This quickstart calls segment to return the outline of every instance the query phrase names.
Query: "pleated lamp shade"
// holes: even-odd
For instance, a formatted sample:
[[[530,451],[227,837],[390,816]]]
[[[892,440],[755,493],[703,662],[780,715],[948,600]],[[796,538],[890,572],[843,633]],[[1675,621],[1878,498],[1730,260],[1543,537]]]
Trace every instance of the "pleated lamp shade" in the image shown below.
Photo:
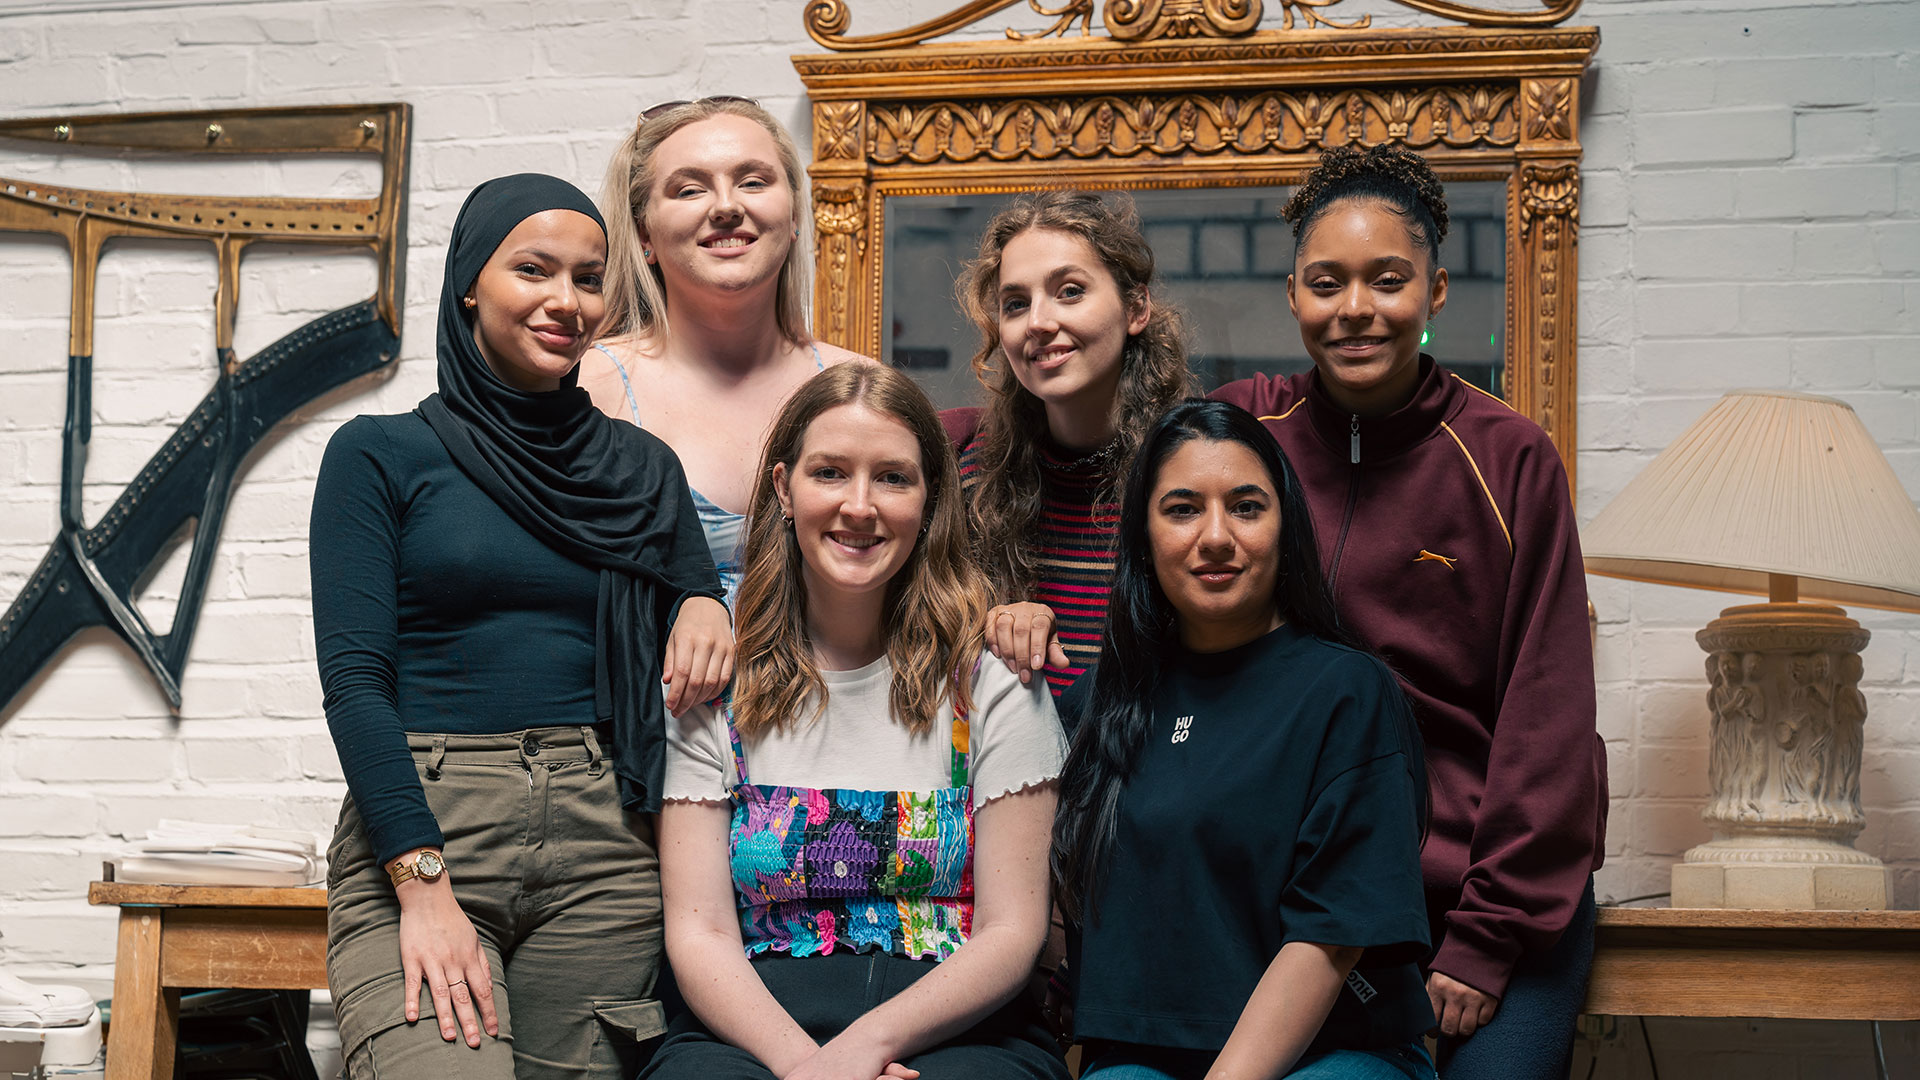
[[[1729,393],[1636,477],[1581,534],[1586,568],[1594,574],[1729,592],[1769,595],[1769,574],[1798,577],[1800,599],[1920,613],[1920,516],[1886,459],[1850,406],[1834,399],[1785,391],[1745,390]]]

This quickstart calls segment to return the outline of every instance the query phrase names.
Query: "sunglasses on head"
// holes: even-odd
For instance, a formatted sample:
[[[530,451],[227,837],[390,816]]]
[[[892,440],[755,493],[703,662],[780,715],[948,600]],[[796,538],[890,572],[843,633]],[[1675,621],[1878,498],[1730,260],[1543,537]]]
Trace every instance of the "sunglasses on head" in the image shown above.
[[[702,98],[674,100],[657,104],[642,111],[639,118],[643,121],[651,120],[668,111],[684,106],[709,102],[722,103],[743,103],[757,106],[758,102],[752,98],[730,95],[713,95]]]

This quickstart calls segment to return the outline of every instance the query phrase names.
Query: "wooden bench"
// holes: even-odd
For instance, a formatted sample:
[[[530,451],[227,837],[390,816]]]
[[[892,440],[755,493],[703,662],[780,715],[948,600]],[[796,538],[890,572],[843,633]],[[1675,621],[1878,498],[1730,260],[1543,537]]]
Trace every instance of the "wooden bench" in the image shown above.
[[[1920,1020],[1920,911],[1752,911],[1604,907],[1598,912],[1593,973],[1585,1010],[1588,1014],[1717,1017],[1781,1017],[1854,1020]],[[326,897],[324,890],[96,883],[89,889],[89,902],[121,906],[107,1080],[170,1080],[174,1065],[180,988],[316,989],[325,987]]]
[[[95,882],[89,887],[89,903],[121,906],[106,1073],[107,1080],[170,1080],[174,1069],[181,988],[312,989],[326,988],[326,893],[324,889],[164,885]]]
[[[1814,911],[1623,908],[1601,908],[1597,918],[1594,962],[1585,1012],[1595,1015],[1794,1018],[1849,1020],[1920,1020],[1920,911]]]

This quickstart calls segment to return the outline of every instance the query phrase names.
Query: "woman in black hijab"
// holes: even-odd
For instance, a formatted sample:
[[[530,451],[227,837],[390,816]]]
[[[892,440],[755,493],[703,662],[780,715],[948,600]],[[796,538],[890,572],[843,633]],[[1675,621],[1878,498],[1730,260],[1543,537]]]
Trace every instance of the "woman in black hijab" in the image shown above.
[[[712,697],[731,675],[732,639],[719,587],[677,458],[652,435],[606,418],[576,386],[578,359],[602,322],[606,237],[600,214],[579,190],[555,178],[526,173],[481,184],[462,207],[451,238],[439,309],[438,391],[408,415],[356,417],[330,441],[317,484],[311,532],[314,619],[326,710],[350,791],[330,854],[328,971],[350,1076],[620,1079],[632,1073],[635,1044],[663,1029],[651,993],[661,951],[661,910],[651,818],[659,805],[663,713]]]

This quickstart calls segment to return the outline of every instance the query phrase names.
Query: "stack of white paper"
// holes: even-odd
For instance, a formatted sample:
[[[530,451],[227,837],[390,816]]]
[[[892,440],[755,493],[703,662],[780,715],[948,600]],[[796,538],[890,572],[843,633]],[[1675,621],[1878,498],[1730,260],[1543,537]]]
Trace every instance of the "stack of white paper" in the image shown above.
[[[326,878],[326,863],[315,834],[303,831],[164,820],[142,840],[133,842],[130,850],[115,861],[115,877],[117,881],[151,883],[272,886],[299,886],[319,883]]]
[[[31,983],[0,968],[0,1028],[30,1028],[61,1027],[85,1024],[95,1015],[95,1004],[91,996],[82,988],[66,985],[51,985]]]

